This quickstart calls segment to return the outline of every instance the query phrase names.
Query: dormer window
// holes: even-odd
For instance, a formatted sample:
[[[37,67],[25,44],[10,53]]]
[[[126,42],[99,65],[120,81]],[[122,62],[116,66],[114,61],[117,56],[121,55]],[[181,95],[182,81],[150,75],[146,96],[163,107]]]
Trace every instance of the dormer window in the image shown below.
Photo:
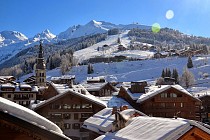
[[[167,93],[163,93],[159,96],[161,96],[161,98],[167,98]]]
[[[170,93],[170,98],[177,98],[177,94],[173,93]]]

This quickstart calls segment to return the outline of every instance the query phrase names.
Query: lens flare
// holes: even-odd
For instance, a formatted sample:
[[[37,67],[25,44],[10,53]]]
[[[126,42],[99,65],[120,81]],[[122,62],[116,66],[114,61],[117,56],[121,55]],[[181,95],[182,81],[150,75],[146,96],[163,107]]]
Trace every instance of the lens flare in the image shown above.
[[[168,19],[172,19],[174,16],[174,12],[172,10],[168,10],[166,13],[166,18]]]
[[[152,26],[152,32],[154,33],[158,33],[159,32],[161,27],[160,28],[160,24],[156,23],[155,22]]]

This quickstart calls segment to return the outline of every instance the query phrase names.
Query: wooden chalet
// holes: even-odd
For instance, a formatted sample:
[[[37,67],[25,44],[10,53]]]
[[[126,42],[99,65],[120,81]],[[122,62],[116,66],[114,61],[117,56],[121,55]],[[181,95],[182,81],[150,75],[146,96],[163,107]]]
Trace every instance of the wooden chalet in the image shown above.
[[[94,96],[88,93],[88,92],[83,86],[79,85],[75,85],[71,88],[70,88],[66,85],[55,84],[51,84],[51,88],[52,87],[57,90],[56,91],[55,96],[38,105],[37,106],[34,110],[41,115],[57,124],[64,132],[64,134],[74,140],[87,139],[89,139],[89,132],[85,131],[81,127],[84,121],[85,120],[91,116],[104,108],[106,108],[106,104]]]
[[[0,79],[5,79],[7,81],[15,81],[17,79],[13,76],[0,76]]]
[[[208,95],[205,95],[199,96],[199,98],[202,102],[201,113],[201,121],[210,125],[210,95],[206,94]]]
[[[68,85],[72,84],[72,86],[75,82],[75,75],[63,75],[60,77],[51,77],[51,81],[56,84],[70,84]]]
[[[32,86],[36,84],[36,77],[33,75],[29,77],[23,81],[23,82]]]
[[[157,59],[162,58],[166,58],[168,55],[169,54],[158,52],[157,51],[154,55],[154,58]]]
[[[133,86],[132,84],[130,88],[122,87],[121,86],[118,96],[122,98],[123,98],[132,105],[138,110],[143,112],[148,115],[157,117],[161,117],[172,118],[175,116],[181,117],[182,118],[196,120],[200,120],[200,113],[201,101],[197,98],[193,96],[187,91],[179,85],[164,85],[145,87],[144,85],[140,84],[139,85],[135,85],[135,88],[140,90],[138,92],[136,89],[134,93],[132,90]],[[143,88],[145,88],[145,92],[142,91]]]
[[[134,117],[129,120],[124,127],[114,132],[109,132],[95,139],[98,140],[113,140],[117,139],[136,140],[142,139],[147,140],[209,140],[210,138],[210,131],[209,127],[204,124],[196,122],[196,121],[179,118],[175,119],[176,118],[160,118],[156,117],[138,116],[139,117]]]
[[[195,55],[195,51],[190,49],[186,50],[184,50],[179,52],[179,56],[186,57],[190,56],[194,56]]]
[[[127,121],[132,118],[139,116],[146,116],[145,114],[137,110],[133,109],[129,109],[128,106],[120,106],[120,108],[115,107],[111,108],[106,108],[95,114],[91,117],[84,121],[84,123],[82,127],[90,131],[90,138],[93,139],[94,139],[108,132],[114,132],[121,129],[125,127]]]
[[[121,44],[118,46],[118,51],[126,51],[128,49],[126,47]]]
[[[89,93],[95,96],[103,97],[106,96],[112,96],[114,92],[115,94],[118,90],[108,82],[103,82],[105,83],[86,83],[82,85],[87,89],[87,90]]]
[[[0,85],[0,96],[4,98],[14,102],[21,105],[28,107],[29,107],[30,103],[32,100],[36,100],[36,97],[38,93],[38,88],[35,86],[32,87],[32,86],[25,84],[11,85],[13,84],[4,84]]]
[[[103,76],[99,76],[97,77],[87,77],[87,83],[102,83],[106,82],[104,77]]]
[[[53,123],[39,115],[33,111],[26,108],[8,100],[0,97],[0,139],[3,140],[54,140],[70,140],[69,138],[65,136],[58,126],[57,126]]]

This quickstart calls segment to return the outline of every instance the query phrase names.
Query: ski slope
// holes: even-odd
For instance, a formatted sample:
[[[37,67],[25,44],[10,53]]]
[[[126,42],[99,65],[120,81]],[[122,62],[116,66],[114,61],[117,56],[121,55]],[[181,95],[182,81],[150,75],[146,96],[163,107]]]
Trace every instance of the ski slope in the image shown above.
[[[145,51],[137,50],[136,50],[118,51],[118,47],[119,45],[117,42],[118,36],[121,40],[121,44],[126,47],[130,45],[130,40],[127,34],[128,34],[129,30],[127,30],[118,35],[114,35],[108,36],[108,38],[107,39],[87,48],[77,51],[74,53],[74,57],[76,58],[79,63],[83,61],[84,60],[88,60],[89,58],[93,58],[97,56],[108,57],[118,56],[121,55],[129,57],[136,58],[145,59],[153,57],[154,52]],[[109,48],[105,50],[99,50],[98,52],[98,48],[101,48],[104,44],[109,45]]]

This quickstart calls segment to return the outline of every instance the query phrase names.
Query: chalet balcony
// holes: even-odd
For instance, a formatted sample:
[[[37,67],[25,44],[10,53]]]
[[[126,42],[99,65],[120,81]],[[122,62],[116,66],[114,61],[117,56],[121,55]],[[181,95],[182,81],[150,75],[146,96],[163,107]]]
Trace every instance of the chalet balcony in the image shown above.
[[[188,110],[192,110],[190,111],[195,112],[195,110],[188,108],[190,109],[182,108],[148,108],[144,110],[149,110],[147,111],[152,113],[153,111],[154,113],[157,112],[161,113],[162,112],[168,113],[171,112],[180,112],[178,111],[183,112],[191,112]]]
[[[155,98],[155,102],[188,102],[188,98],[184,97],[170,98],[163,98],[157,97],[159,98]]]
[[[14,97],[14,100],[29,100],[31,98],[27,97]]]

